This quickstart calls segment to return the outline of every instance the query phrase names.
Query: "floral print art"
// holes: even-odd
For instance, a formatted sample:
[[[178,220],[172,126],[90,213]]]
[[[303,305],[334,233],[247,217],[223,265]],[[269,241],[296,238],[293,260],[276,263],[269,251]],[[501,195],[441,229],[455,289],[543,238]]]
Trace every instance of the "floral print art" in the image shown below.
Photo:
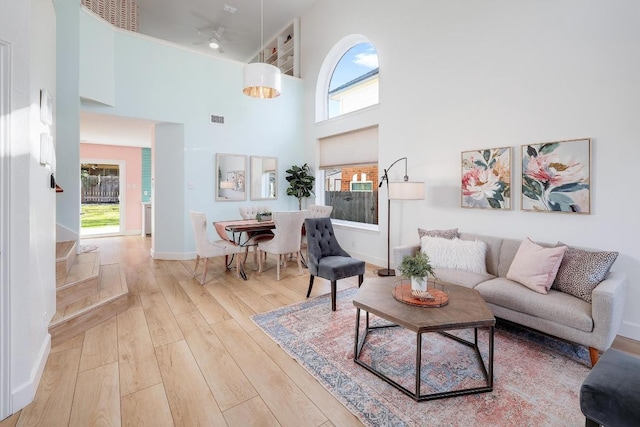
[[[530,211],[578,213],[585,214],[590,214],[590,139],[581,139],[546,143],[526,145],[522,146],[522,209]]]
[[[496,148],[462,152],[462,176],[461,187],[462,207],[473,208],[504,209],[511,209],[510,187],[511,173],[511,147]]]

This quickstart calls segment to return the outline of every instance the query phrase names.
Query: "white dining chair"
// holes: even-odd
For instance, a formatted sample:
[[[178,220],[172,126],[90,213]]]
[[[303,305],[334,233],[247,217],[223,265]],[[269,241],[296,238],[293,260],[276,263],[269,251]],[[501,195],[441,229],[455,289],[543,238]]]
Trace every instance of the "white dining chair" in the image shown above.
[[[307,213],[307,218],[319,218],[330,217],[331,213],[333,209],[333,206],[319,205],[309,205],[307,210],[308,214]]]
[[[263,262],[259,252],[265,252],[277,255],[276,280],[280,280],[280,268],[282,264],[286,268],[287,255],[292,254],[296,255],[299,271],[301,275],[303,273],[301,259],[301,242],[300,238],[301,234],[302,226],[306,216],[306,211],[289,211],[287,212],[273,212],[273,220],[275,224],[274,235],[273,239],[263,242],[258,243],[259,255],[258,253],[259,272],[263,272]]]
[[[236,273],[239,278],[244,274],[240,260],[240,252],[244,251],[243,247],[237,245],[233,242],[225,240],[210,241],[207,232],[207,222],[206,215],[201,212],[190,211],[190,216],[195,236],[196,250],[196,261],[193,273],[193,277],[195,277],[200,259],[204,259],[204,271],[200,283],[203,284],[207,275],[208,263],[209,258],[221,256],[225,256],[225,265],[228,266],[228,259],[229,255],[235,256],[236,266]]]
[[[265,206],[247,206],[245,207],[239,207],[240,216],[244,219],[256,219],[256,215],[261,212],[265,212],[269,211],[269,208]]]

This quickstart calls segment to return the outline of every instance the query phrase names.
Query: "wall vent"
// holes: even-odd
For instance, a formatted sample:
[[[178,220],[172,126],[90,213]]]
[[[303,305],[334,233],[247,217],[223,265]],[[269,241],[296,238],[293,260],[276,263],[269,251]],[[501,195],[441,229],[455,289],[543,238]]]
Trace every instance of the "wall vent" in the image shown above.
[[[212,124],[224,124],[224,116],[215,115],[211,115],[210,118],[210,120]]]

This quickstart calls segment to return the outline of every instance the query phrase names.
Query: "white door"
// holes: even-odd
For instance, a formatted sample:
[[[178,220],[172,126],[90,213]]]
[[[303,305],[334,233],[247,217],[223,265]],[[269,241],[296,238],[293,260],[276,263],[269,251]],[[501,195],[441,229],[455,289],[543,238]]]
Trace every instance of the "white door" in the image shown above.
[[[10,370],[10,314],[8,260],[9,248],[9,196],[10,182],[9,167],[10,149],[9,141],[10,87],[10,46],[0,39],[0,421],[10,415],[11,411],[10,402],[11,385]]]

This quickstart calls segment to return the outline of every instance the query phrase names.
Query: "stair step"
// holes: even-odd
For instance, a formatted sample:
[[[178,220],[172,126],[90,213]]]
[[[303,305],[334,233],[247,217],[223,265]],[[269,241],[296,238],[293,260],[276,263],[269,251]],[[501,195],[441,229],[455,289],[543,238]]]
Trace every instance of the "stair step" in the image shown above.
[[[56,242],[56,280],[66,277],[73,264],[77,252],[76,245],[76,241],[65,241],[61,242]]]
[[[92,252],[94,253],[79,254],[75,257],[75,261],[65,278],[58,279],[56,285],[56,308],[60,309],[77,301],[98,293],[100,289],[99,285],[100,265],[100,252]]]
[[[100,266],[100,273],[97,280],[99,284],[98,291],[93,294],[86,296],[58,309],[49,326],[49,332],[52,337],[52,345],[56,345],[69,339],[126,310],[129,306],[128,295],[128,289],[125,277],[125,273],[119,264],[108,264]],[[69,290],[79,286],[73,286]]]

